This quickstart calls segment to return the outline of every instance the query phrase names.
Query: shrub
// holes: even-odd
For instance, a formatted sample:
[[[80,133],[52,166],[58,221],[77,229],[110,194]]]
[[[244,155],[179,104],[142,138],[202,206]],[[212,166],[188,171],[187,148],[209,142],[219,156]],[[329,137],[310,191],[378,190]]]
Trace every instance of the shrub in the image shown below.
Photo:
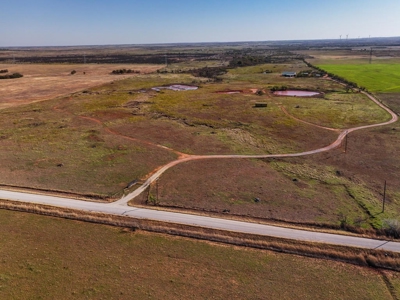
[[[400,223],[398,220],[394,219],[384,219],[382,223],[382,228],[387,236],[390,236],[395,238],[399,238],[400,236]]]
[[[125,74],[136,73],[140,73],[140,71],[137,71],[129,69],[116,69],[118,70],[113,70],[111,73],[115,75]]]
[[[19,78],[23,77],[23,75],[19,73],[14,73],[12,74],[0,76],[0,79],[12,79]]]

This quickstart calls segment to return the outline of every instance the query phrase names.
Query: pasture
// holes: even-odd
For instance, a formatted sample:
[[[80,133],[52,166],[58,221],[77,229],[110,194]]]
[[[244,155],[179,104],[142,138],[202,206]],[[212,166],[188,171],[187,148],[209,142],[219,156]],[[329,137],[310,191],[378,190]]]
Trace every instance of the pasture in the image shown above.
[[[326,71],[340,76],[347,79],[348,81],[355,82],[360,86],[366,87],[369,91],[377,93],[400,93],[400,70],[398,62],[397,63],[383,62],[375,62],[371,64],[366,63],[360,64],[354,63],[346,64],[348,63],[340,64],[318,64],[318,67]]]
[[[199,299],[211,298],[216,299],[292,299],[295,294],[296,298],[343,299],[391,299],[391,294],[384,280],[396,288],[391,292],[398,296],[400,279],[398,273],[390,272],[379,272],[368,268],[355,266],[342,263],[258,250],[249,249],[196,240],[149,233],[96,224],[86,223],[11,211],[0,210],[0,298],[5,299],[159,299],[180,299],[184,298]]]

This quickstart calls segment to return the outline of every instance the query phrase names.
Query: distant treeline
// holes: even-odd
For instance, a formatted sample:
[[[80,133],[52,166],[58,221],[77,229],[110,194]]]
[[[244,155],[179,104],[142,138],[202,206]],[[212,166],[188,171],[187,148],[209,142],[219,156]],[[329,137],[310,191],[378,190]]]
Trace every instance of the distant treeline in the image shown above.
[[[108,64],[115,64],[119,63],[123,64],[127,63],[132,64],[166,64],[166,60],[170,64],[193,59],[196,60],[201,60],[208,59],[214,55],[209,53],[165,53],[161,54],[111,54],[105,55],[99,54],[97,55],[93,54],[79,55],[62,55],[34,56],[18,57],[18,62],[23,63],[66,63],[81,64],[85,63]],[[7,60],[0,58],[0,62]]]
[[[118,70],[114,70],[110,73],[117,75],[122,74],[126,74],[135,73],[137,74],[141,72],[139,71],[128,69],[116,69]]]
[[[12,79],[19,78],[23,77],[23,75],[19,73],[14,73],[12,74],[4,75],[0,76],[0,79]]]

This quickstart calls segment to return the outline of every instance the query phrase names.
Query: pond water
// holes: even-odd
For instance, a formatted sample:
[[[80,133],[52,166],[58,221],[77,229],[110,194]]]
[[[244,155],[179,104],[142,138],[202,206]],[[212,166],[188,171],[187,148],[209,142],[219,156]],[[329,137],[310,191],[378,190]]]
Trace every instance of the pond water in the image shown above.
[[[284,96],[289,96],[306,97],[310,97],[315,96],[321,94],[318,92],[309,91],[291,90],[287,90],[285,91],[275,91],[274,93],[275,95]]]
[[[197,90],[198,88],[197,86],[181,85],[176,84],[178,85],[174,85],[159,87],[153,87],[152,90],[159,91],[163,89],[167,89],[177,91],[182,91]]]

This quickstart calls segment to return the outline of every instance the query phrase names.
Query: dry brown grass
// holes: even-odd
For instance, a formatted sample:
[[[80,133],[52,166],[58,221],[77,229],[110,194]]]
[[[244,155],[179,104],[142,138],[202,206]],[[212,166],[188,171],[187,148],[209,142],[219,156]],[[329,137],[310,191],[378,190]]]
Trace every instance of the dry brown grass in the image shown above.
[[[157,65],[105,64],[64,64],[60,65],[32,64],[0,64],[0,69],[8,69],[10,73],[14,73],[18,72],[24,75],[24,78],[5,80],[0,80],[0,108],[10,107],[53,98],[75,92],[83,89],[92,87],[116,80],[136,76],[138,74],[122,75],[111,75],[112,70],[126,68],[140,71],[143,74],[153,72],[161,67]],[[72,70],[76,70],[76,74],[71,75]]]
[[[0,208],[39,214],[89,222],[143,230],[152,232],[165,233],[170,235],[174,235],[235,245],[299,255],[340,261],[353,264],[400,271],[400,254],[382,250],[369,250],[350,247],[331,245],[301,241],[296,241],[279,238],[232,232],[228,231],[204,228],[194,226],[141,219],[97,213],[80,211],[33,204],[0,200]]]
[[[121,228],[9,211],[0,209],[0,267],[0,299],[7,299],[148,299],[266,299],[293,299],[293,295],[301,299],[388,299],[391,295],[380,273],[373,269],[337,262],[219,243],[146,232],[127,227]],[[387,277],[395,283],[395,272],[386,271]]]

